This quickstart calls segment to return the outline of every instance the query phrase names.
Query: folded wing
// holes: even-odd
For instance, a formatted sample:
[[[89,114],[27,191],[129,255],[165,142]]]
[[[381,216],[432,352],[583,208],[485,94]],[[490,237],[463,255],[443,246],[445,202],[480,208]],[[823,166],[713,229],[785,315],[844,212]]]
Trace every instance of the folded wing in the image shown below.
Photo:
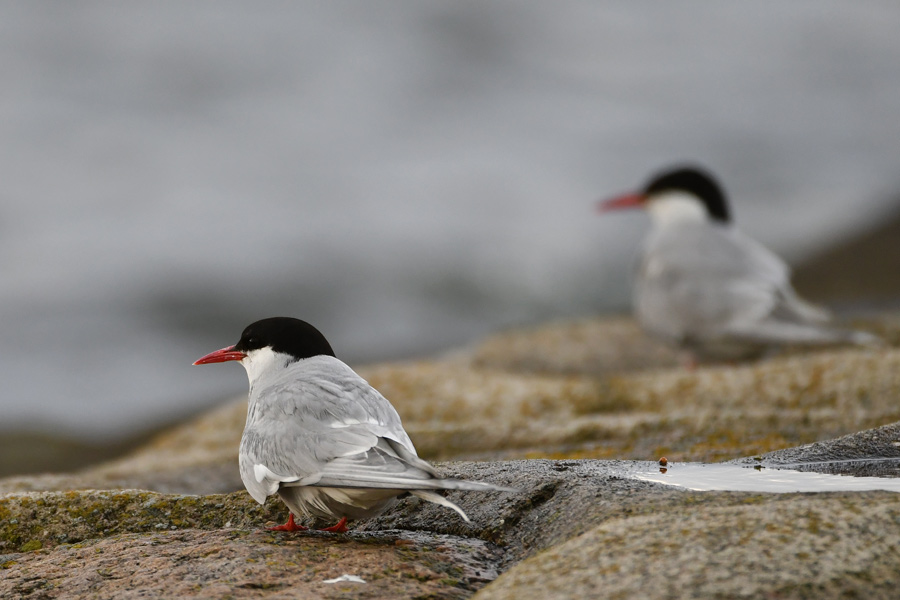
[[[252,403],[241,446],[241,474],[248,491],[260,502],[283,486],[392,489],[412,492],[445,489],[480,490],[506,490],[486,483],[442,478],[429,463],[419,458],[393,406],[379,393],[343,363],[331,357],[316,357],[305,362],[302,369],[289,369],[281,380],[258,392],[256,415]]]

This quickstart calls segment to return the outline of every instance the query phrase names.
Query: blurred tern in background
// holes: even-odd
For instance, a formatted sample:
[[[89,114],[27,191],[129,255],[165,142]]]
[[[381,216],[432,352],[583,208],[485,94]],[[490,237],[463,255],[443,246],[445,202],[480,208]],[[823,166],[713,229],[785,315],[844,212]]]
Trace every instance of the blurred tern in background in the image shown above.
[[[656,174],[640,192],[627,194],[599,203],[601,212],[630,208],[644,208],[650,215],[652,228],[645,240],[634,284],[633,306],[637,320],[648,333],[688,351],[690,365],[697,360],[737,360],[758,356],[770,348],[788,344],[816,345],[848,343],[879,346],[880,340],[871,334],[835,328],[827,311],[800,298],[790,284],[790,269],[783,260],[734,226],[724,192],[712,175],[696,167],[679,167]]]
[[[247,371],[250,387],[248,414],[240,445],[239,464],[241,477],[250,495],[262,505],[268,496],[277,493],[291,511],[287,524],[272,529],[291,532],[307,528],[295,524],[294,514],[340,521],[323,531],[345,532],[347,521],[377,516],[395,503],[397,497],[409,494],[452,509],[469,521],[462,509],[436,492],[441,490],[510,491],[514,490],[480,482],[442,478],[430,464],[419,458],[392,404],[337,357],[321,332],[302,320],[280,317],[258,321],[245,328],[237,344],[211,353],[195,361],[196,365],[238,360]]]

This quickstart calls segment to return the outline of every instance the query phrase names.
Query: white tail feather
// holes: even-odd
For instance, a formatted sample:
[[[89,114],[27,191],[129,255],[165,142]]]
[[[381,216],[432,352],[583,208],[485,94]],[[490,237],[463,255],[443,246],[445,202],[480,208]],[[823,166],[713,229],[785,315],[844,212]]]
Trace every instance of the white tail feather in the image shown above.
[[[454,503],[434,492],[421,490],[411,490],[410,493],[415,496],[427,501],[441,505],[454,510],[467,522],[471,521],[461,508]]]

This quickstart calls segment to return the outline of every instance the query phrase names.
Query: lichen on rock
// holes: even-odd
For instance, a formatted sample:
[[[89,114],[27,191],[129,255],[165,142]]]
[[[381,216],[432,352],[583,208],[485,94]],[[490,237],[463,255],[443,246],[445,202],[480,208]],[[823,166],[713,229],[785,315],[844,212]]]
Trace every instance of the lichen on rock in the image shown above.
[[[865,458],[899,457],[900,417],[900,350],[839,348],[780,356],[750,364],[682,369],[666,351],[656,352],[627,319],[598,319],[548,325],[535,331],[505,332],[479,346],[442,359],[371,366],[359,371],[395,404],[421,454],[432,459],[479,458],[491,461],[437,463],[442,474],[515,487],[519,492],[447,493],[473,519],[469,524],[445,508],[408,497],[377,518],[354,524],[348,535],[313,532],[291,536],[263,529],[286,519],[286,508],[274,497],[261,507],[242,489],[235,462],[247,402],[233,401],[162,434],[127,456],[73,474],[51,474],[0,479],[0,597],[127,597],[131,590],[162,597],[263,597],[288,593],[313,597],[419,597],[466,598],[477,592],[486,598],[586,597],[600,589],[610,597],[701,595],[806,598],[845,594],[874,598],[896,589],[900,560],[896,554],[897,495],[885,492],[842,494],[775,494],[689,491],[631,478],[630,469],[659,469],[658,457],[665,455],[670,470],[681,461],[750,457],[757,466],[791,466],[826,472],[891,475],[900,461],[868,464]],[[347,572],[365,583],[340,578]]]

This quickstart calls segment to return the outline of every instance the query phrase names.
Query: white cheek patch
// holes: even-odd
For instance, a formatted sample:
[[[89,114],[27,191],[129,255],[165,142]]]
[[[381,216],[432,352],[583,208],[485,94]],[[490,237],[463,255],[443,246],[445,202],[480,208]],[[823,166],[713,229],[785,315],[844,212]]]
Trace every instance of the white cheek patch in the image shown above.
[[[672,191],[653,196],[646,202],[646,209],[653,220],[661,224],[680,222],[701,222],[708,221],[709,217],[705,205],[694,195],[684,192]]]
[[[275,364],[279,360],[284,360],[269,347],[248,351],[246,357],[240,361],[247,373],[251,386],[261,375]]]

